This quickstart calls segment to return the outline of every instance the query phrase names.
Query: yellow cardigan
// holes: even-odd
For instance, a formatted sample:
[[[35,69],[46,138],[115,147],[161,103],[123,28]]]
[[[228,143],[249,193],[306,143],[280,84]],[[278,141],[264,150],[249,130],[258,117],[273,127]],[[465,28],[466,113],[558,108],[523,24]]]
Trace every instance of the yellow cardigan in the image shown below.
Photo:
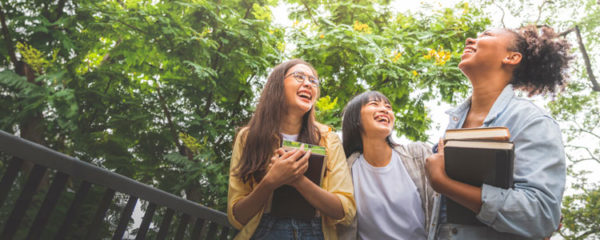
[[[322,222],[322,228],[325,240],[334,240],[338,239],[335,225],[339,223],[347,225],[351,223],[356,213],[356,208],[353,195],[353,186],[352,181],[341,142],[337,134],[333,133],[330,128],[324,126],[319,128],[321,129],[321,140],[319,145],[326,147],[327,155],[327,172],[320,187],[336,195],[341,201],[344,212],[344,217],[339,220],[332,219],[321,214]],[[251,180],[245,184],[237,177],[233,176],[235,168],[239,163],[245,141],[241,136],[244,129],[237,136],[233,150],[230,167],[227,213],[229,221],[232,225],[240,231],[234,239],[250,239],[254,233],[259,223],[265,208],[270,209],[270,199],[266,206],[262,209],[245,225],[241,224],[233,215],[233,206],[241,199],[249,194],[257,184],[253,184]]]

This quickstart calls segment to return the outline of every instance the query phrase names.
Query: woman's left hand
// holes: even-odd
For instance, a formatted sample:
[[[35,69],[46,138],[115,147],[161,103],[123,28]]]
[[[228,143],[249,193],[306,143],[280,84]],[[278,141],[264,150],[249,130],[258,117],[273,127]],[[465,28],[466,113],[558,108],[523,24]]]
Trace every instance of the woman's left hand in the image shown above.
[[[431,155],[426,159],[426,163],[425,167],[426,169],[428,179],[429,179],[434,190],[439,191],[438,184],[444,181],[447,177],[445,170],[444,148],[444,144],[443,139],[440,138],[438,145],[438,150],[436,154]]]

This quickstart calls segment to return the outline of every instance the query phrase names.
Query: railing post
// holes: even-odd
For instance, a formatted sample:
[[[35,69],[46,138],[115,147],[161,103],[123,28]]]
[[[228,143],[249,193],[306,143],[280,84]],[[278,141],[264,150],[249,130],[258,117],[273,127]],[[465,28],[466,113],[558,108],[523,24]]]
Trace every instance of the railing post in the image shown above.
[[[23,160],[19,158],[15,157],[13,157],[10,161],[10,162],[1,181],[0,182],[0,207],[2,207],[5,200],[8,195],[16,177],[23,163]]]
[[[19,197],[7,221],[1,236],[0,235],[0,239],[12,239],[18,228],[33,197],[36,192],[43,177],[46,171],[46,167],[41,166],[36,164],[31,171],[26,184]]]
[[[190,217],[190,216],[184,213],[180,220],[180,221],[176,234],[175,239],[183,239]]]
[[[61,172],[57,172],[43,202],[41,207],[38,211],[36,217],[31,226],[28,234],[27,239],[39,239],[44,228],[52,211],[55,207],[57,201],[64,189],[69,176]]]
[[[88,233],[85,239],[95,239],[99,229],[103,226],[102,225],[101,223],[110,205],[115,194],[115,192],[113,189],[107,188],[99,205],[95,215],[92,222],[89,226],[88,229]]]
[[[156,209],[156,204],[152,203],[149,203],[143,218],[142,223],[141,223],[136,236],[136,240],[141,240],[145,239],[146,234],[149,228],[149,226],[152,220],[152,218]]]
[[[126,229],[130,219],[138,198],[134,196],[130,196],[125,207],[122,212],[120,218],[117,228],[113,236],[113,240],[118,240],[122,239],[122,237]]]
[[[69,227],[78,215],[79,209],[83,202],[86,196],[90,189],[91,185],[88,181],[82,181],[75,195],[74,199],[73,199],[61,226],[54,239],[57,240],[62,240],[66,238],[66,236],[69,231]]]
[[[160,227],[159,234],[158,232],[157,240],[161,240],[165,239],[170,228],[171,222],[174,214],[174,210],[168,208],[165,215],[162,220]]]

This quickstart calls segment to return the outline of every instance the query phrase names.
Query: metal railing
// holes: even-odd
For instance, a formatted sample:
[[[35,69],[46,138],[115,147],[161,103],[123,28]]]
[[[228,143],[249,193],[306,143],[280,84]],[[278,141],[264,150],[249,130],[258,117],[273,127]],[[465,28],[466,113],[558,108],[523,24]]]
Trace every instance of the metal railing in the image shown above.
[[[148,239],[148,231],[151,226],[159,226],[159,233],[153,232],[157,239],[229,239],[235,234],[235,230],[229,223],[225,213],[206,207],[158,189],[58,152],[38,144],[23,139],[0,130],[0,152],[11,157],[0,182],[0,207],[11,210],[6,219],[0,219],[1,239],[22,238],[15,235],[19,229],[22,233],[25,227],[22,223],[25,216],[36,205],[40,205],[29,227],[26,239],[59,239],[74,238],[94,239],[103,238],[99,232],[108,211],[111,206],[117,193],[128,196],[127,202],[120,211],[118,223],[114,229],[111,239],[123,239],[124,234],[130,224],[132,214],[139,199],[147,203],[144,214],[134,239]],[[91,189],[105,187],[101,199],[91,199],[96,207],[93,217],[87,216],[88,221],[85,236],[69,237],[75,222],[81,222],[82,205]],[[58,229],[53,236],[49,236],[44,231],[62,193],[67,192],[67,184],[73,185],[71,189],[74,195],[64,216]],[[31,204],[42,180],[50,181],[50,175],[52,180],[41,204]],[[22,169],[25,162],[33,163],[26,180],[20,185],[15,179],[25,174]],[[5,203],[10,191],[20,190],[15,202]],[[163,213],[160,223],[152,223],[155,213]],[[174,216],[179,219],[179,223],[172,223]],[[172,226],[177,226],[176,232],[170,231]],[[78,188],[71,183],[80,182]],[[186,228],[193,223],[191,231]],[[12,207],[7,207],[3,204],[12,204]]]

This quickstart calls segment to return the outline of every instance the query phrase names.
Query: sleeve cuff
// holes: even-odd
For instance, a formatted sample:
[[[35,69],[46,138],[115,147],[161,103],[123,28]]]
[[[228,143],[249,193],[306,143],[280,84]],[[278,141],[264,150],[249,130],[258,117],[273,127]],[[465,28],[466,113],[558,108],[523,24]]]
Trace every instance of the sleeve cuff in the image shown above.
[[[485,184],[483,184],[482,188],[482,192],[481,196],[482,204],[480,211],[476,217],[481,221],[487,225],[492,225],[495,221],[497,217],[499,211],[506,198],[507,198],[509,189],[504,189]]]
[[[345,200],[346,196],[339,194],[335,194],[340,200],[341,201],[344,213],[344,217],[340,219],[335,219],[328,217],[326,217],[327,221],[327,223],[331,225],[340,224],[347,225],[351,224],[355,216],[355,212],[353,212],[349,205],[352,203],[347,202],[352,200],[346,199]]]

